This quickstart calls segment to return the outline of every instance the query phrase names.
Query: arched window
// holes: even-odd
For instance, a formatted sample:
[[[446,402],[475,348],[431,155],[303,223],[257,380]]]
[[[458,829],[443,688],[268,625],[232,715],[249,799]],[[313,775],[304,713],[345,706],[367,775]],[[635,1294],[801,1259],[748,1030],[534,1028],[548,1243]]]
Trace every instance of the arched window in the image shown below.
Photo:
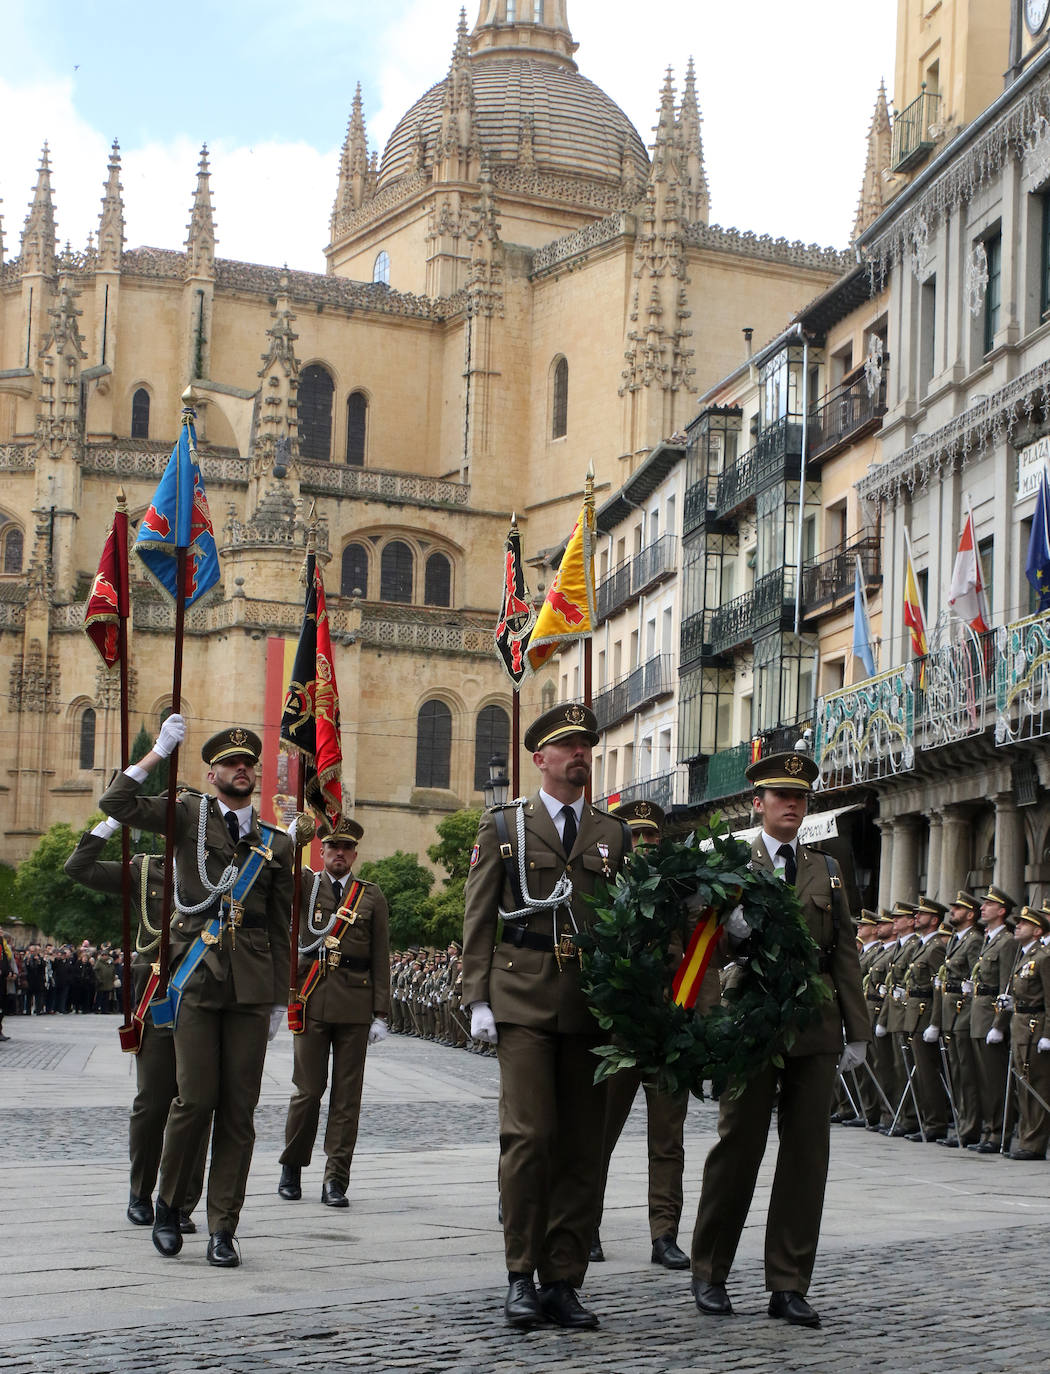
[[[375,260],[373,270],[373,283],[389,286],[390,259],[386,251],[380,251]]]
[[[507,762],[509,745],[509,719],[506,712],[499,706],[489,704],[478,715],[475,734],[475,756],[474,787],[476,791],[483,791],[489,776],[489,763],[492,756],[499,755]]]
[[[437,700],[431,700],[424,703],[419,713],[417,724],[416,787],[448,788],[450,776],[451,734],[451,711],[445,703]]]
[[[298,389],[298,418],[300,453],[304,458],[327,461],[331,458],[332,407],[334,390],[333,378],[326,368],[318,364],[311,364],[302,371]]]
[[[362,544],[351,543],[344,548],[342,556],[340,587],[341,595],[346,596],[358,595],[363,598],[368,598],[368,552]]]
[[[554,374],[552,416],[552,438],[564,437],[567,432],[568,366],[567,359],[560,357],[555,365]]]
[[[24,545],[24,538],[22,530],[14,524],[9,524],[0,534],[3,552],[3,561],[2,565],[4,573],[21,573],[22,569]]]
[[[411,548],[403,541],[393,540],[384,547],[381,557],[381,575],[380,596],[383,601],[408,604],[412,601],[413,579],[413,556]]]
[[[366,395],[360,391],[350,393],[347,402],[347,434],[346,459],[347,465],[364,465],[366,436],[368,401]]]
[[[95,752],[96,715],[93,708],[87,707],[81,715],[79,725],[79,769],[90,769],[94,768]]]
[[[541,705],[544,712],[552,709],[555,704],[555,687],[553,682],[549,681],[544,684],[541,693]]]
[[[134,392],[132,400],[131,425],[131,438],[149,438],[150,400],[150,394],[143,388],[139,388]]]
[[[448,607],[451,603],[451,563],[446,554],[435,552],[428,557],[425,570],[425,580],[424,601],[425,605]]]

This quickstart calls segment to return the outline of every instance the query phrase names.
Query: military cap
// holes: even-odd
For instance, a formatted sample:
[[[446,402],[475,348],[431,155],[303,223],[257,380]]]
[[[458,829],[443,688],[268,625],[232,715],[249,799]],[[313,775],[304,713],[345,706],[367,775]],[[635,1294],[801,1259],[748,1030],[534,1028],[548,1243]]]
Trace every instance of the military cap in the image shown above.
[[[918,906],[912,903],[898,900],[894,904],[890,919],[894,919],[905,916],[914,917],[918,910]]]
[[[210,766],[237,758],[250,758],[253,763],[257,763],[262,753],[262,742],[257,734],[242,727],[236,726],[220,731],[210,737],[202,746],[201,755],[204,762]]]
[[[462,954],[462,943],[456,940],[450,940],[449,949],[454,951],[456,955]]]
[[[533,754],[549,743],[577,734],[583,734],[592,746],[600,742],[596,717],[590,708],[578,703],[563,703],[542,714],[527,729],[524,736],[525,749]]]
[[[362,826],[352,818],[342,815],[334,825],[327,821],[320,822],[318,826],[318,836],[322,843],[355,843],[361,839],[364,833]]]
[[[1050,931],[1050,914],[1039,908],[1024,906],[1016,918],[1015,924],[1025,920],[1039,927],[1044,934]]]
[[[996,903],[1003,907],[1007,912],[1011,911],[1016,905],[1014,899],[994,884],[988,886],[984,900]]]
[[[951,903],[952,906],[960,906],[972,911],[978,911],[980,906],[978,899],[971,893],[966,890],[959,890]]]
[[[921,893],[917,912],[923,912],[937,915],[939,917],[944,917],[947,913],[947,906]]]
[[[664,810],[655,803],[644,800],[638,800],[620,804],[610,809],[610,813],[627,823],[632,832],[637,832],[652,829],[660,831],[665,818]]]
[[[768,755],[750,764],[745,770],[745,775],[755,788],[768,787],[784,790],[794,790],[809,793],[819,774],[819,770],[814,760],[808,755],[792,751]]]
[[[867,926],[877,926],[883,919],[880,915],[873,911],[868,909],[862,909],[859,916],[857,924]]]
[[[892,922],[894,919],[894,915],[891,910],[884,908],[880,908],[879,913],[879,924]]]
[[[957,932],[946,919],[942,919],[937,928],[935,934],[941,936],[953,937]]]

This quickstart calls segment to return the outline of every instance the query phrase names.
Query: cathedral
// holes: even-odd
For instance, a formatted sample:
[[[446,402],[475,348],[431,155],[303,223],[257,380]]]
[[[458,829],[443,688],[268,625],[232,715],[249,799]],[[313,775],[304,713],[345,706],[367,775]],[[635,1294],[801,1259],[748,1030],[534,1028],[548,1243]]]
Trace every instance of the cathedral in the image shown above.
[[[17,864],[55,821],[83,825],[119,758],[117,685],[83,635],[84,602],[120,490],[135,523],[150,502],[178,430],[183,392],[192,387],[201,462],[220,554],[222,581],[188,613],[182,706],[191,730],[182,769],[190,786],[203,783],[197,745],[218,727],[237,722],[262,733],[261,812],[280,815],[291,784],[276,741],[283,693],[302,616],[301,570],[308,536],[315,538],[328,592],[341,703],[344,797],[365,828],[367,858],[402,849],[424,853],[442,813],[481,802],[491,757],[508,751],[511,690],[493,648],[506,531],[515,513],[537,595],[576,516],[589,463],[600,506],[695,417],[698,396],[745,360],[745,337],[764,342],[844,272],[847,254],[712,225],[693,63],[677,52],[658,92],[652,146],[578,66],[566,0],[481,0],[474,26],[449,3],[449,73],[405,111],[383,151],[370,147],[360,89],[352,98],[327,227],[326,272],[314,274],[219,257],[222,182],[202,149],[183,248],[126,245],[118,144],[102,169],[99,227],[85,248],[59,247],[47,144],[15,257],[0,243],[0,639],[4,676],[0,708],[0,861]],[[170,704],[174,612],[132,566],[131,727],[153,730]],[[523,718],[558,698],[557,664],[523,686]]]

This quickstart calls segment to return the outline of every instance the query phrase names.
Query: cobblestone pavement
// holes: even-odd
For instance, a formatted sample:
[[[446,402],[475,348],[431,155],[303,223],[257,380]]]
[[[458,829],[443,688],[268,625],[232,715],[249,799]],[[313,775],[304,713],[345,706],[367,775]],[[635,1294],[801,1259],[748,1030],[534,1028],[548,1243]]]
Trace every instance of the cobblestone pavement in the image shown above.
[[[548,1328],[521,1336],[503,1325],[501,1236],[495,1223],[496,1062],[409,1039],[390,1040],[369,1058],[361,1134],[351,1179],[351,1210],[333,1214],[316,1203],[322,1169],[316,1157],[300,1204],[284,1204],[274,1193],[291,1061],[289,1037],[279,1037],[268,1056],[255,1157],[240,1234],[245,1265],[222,1275],[204,1264],[204,1235],[190,1237],[178,1261],[162,1261],[144,1233],[126,1224],[126,1110],[134,1085],[115,1046],[114,1019],[86,1020],[73,1038],[62,1021],[10,1021],[13,1040],[0,1048],[0,1149],[4,1167],[0,1353],[1,1374],[272,1374],[276,1371],[468,1371],[472,1374],[617,1371],[645,1374],[715,1371],[804,1371],[983,1374],[1046,1369],[1050,1315],[1039,1303],[1050,1221],[1050,1164],[1022,1165],[836,1130],[824,1232],[811,1299],[825,1320],[819,1333],[791,1328],[767,1318],[759,1257],[772,1160],[767,1159],[730,1287],[738,1315],[731,1319],[703,1318],[693,1307],[686,1275],[670,1274],[649,1264],[645,1210],[644,1109],[637,1105],[613,1162],[603,1233],[608,1263],[591,1267],[583,1297],[601,1317],[602,1330],[580,1336]],[[713,1137],[714,1105],[693,1102],[687,1132],[685,1233],[694,1216],[701,1164]]]

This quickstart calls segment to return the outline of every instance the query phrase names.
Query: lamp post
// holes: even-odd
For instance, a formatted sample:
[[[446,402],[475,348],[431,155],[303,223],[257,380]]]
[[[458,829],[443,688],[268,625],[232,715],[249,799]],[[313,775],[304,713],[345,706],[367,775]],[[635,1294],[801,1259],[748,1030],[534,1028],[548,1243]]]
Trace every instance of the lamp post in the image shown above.
[[[486,808],[502,805],[508,800],[510,788],[510,781],[506,774],[506,760],[504,756],[496,754],[489,759],[489,777],[483,788]]]

